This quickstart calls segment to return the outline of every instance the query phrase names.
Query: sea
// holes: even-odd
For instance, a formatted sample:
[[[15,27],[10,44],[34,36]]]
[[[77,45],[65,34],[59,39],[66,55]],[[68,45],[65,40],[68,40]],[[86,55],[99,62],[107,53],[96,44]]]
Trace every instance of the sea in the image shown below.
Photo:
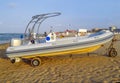
[[[0,33],[0,44],[9,43],[12,38],[21,38],[21,35],[23,35],[23,33]]]

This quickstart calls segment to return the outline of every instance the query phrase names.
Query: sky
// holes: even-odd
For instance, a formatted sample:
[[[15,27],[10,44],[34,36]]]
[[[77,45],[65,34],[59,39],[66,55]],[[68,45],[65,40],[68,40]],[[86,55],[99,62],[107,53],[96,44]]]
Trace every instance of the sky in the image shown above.
[[[80,29],[81,28],[89,29],[98,28],[108,28],[111,26],[117,26],[119,29],[120,25],[120,0],[0,0],[0,33],[24,33],[26,27],[32,16],[40,14],[56,12],[60,12],[61,14],[60,16],[49,18],[45,20],[42,24],[40,28],[40,32],[48,31],[52,28],[49,27],[53,27],[52,29],[55,31],[63,31],[67,29],[76,30]]]

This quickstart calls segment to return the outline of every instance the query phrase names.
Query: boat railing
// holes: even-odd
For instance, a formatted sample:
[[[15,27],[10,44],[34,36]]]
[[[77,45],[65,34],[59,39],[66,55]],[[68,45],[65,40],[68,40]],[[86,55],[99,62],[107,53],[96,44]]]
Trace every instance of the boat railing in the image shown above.
[[[27,27],[26,26],[25,33],[24,33],[25,38],[28,36],[29,37],[32,36],[33,33],[36,33],[36,38],[38,38],[39,35],[39,29],[41,24],[42,24],[43,21],[45,21],[47,18],[50,18],[50,17],[55,17],[55,16],[58,16],[62,14],[58,12],[54,12],[54,13],[46,13],[46,14],[40,14],[40,15],[36,15],[32,17],[32,18],[28,24]],[[37,28],[35,29],[35,28]],[[32,24],[32,25],[31,24]],[[30,25],[31,25],[31,26]],[[36,30],[36,31],[35,31]]]

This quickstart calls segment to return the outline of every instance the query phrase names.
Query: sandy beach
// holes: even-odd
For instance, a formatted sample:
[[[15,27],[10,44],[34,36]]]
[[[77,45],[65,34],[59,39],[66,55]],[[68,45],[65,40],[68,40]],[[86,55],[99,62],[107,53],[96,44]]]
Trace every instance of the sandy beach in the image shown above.
[[[8,59],[4,59],[4,57],[5,49],[10,45],[8,44],[4,44],[0,45],[0,83],[116,83],[120,82],[120,41],[116,41],[118,42],[115,42],[114,46],[116,49],[118,53],[118,56],[116,57],[108,57],[107,54],[107,48],[109,47],[110,43],[110,42],[106,44],[102,47],[96,51],[89,54],[89,56],[86,54],[76,54],[78,55],[73,54],[72,56],[70,55],[66,55],[50,57],[42,57],[42,65],[37,67],[32,67],[27,63],[23,62],[12,64]],[[116,38],[119,40],[120,38],[117,34]]]

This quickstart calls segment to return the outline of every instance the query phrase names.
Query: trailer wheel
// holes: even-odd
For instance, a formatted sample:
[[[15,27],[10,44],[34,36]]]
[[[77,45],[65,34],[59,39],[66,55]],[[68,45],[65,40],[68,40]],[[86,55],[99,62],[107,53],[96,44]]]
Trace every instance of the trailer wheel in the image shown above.
[[[109,52],[109,56],[112,57],[118,56],[117,55],[117,50],[116,52],[115,48],[111,48]]]
[[[13,59],[12,58],[11,63],[15,63],[15,59]]]
[[[35,58],[34,60],[34,57],[31,61],[31,65],[34,67],[39,66],[41,64],[41,60],[39,58]]]

